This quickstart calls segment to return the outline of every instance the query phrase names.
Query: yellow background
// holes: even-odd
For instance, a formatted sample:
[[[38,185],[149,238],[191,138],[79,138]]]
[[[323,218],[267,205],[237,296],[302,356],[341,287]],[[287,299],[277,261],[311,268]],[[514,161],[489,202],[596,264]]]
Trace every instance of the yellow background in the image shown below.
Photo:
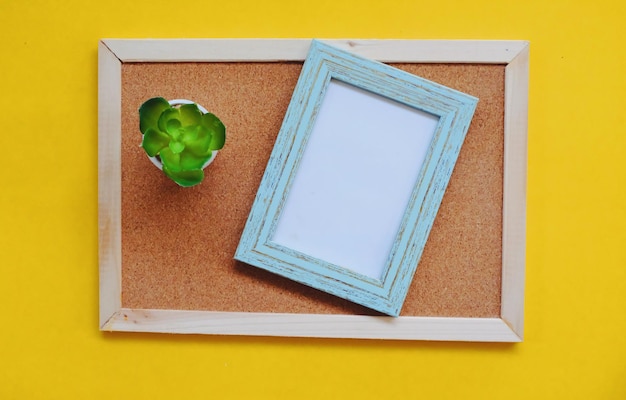
[[[369,398],[626,399],[626,121],[626,3],[622,1],[356,0],[287,1],[274,0],[176,1],[111,0],[96,2],[72,0],[29,1],[0,0],[0,154],[0,267],[0,399],[177,398]],[[102,333],[98,331],[97,186],[97,40],[104,37],[153,38],[220,37],[273,37],[455,39],[523,39],[531,41],[531,71],[529,125],[527,285],[525,342],[518,344],[490,344],[365,341]]]

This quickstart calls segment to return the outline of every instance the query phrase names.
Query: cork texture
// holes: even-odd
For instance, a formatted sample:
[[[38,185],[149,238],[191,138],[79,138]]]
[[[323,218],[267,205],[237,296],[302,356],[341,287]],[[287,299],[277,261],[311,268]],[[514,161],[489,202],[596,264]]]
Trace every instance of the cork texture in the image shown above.
[[[234,260],[233,256],[300,72],[302,63],[124,63],[122,69],[122,306],[131,308],[260,312],[346,314],[378,314],[366,308]],[[478,97],[477,109],[401,313],[407,316],[495,317],[500,315],[502,244],[503,135],[504,125],[504,66],[479,64],[392,64],[398,68]],[[180,188],[152,165],[140,146],[141,139],[137,110],[146,99],[158,96],[168,99],[182,98],[195,101],[220,117],[227,128],[226,145],[206,171],[206,178],[200,185],[190,188]]]

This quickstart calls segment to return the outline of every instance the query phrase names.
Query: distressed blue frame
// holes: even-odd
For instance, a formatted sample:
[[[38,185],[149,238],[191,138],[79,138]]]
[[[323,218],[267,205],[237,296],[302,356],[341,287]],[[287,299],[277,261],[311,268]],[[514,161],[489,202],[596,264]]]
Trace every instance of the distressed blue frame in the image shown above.
[[[401,309],[471,121],[478,99],[381,63],[361,57],[314,40],[311,46],[257,194],[235,255],[236,259],[392,316],[398,316]],[[331,78],[343,82],[439,117],[435,132],[406,209],[383,273],[379,280],[283,246],[271,241],[302,156]]]

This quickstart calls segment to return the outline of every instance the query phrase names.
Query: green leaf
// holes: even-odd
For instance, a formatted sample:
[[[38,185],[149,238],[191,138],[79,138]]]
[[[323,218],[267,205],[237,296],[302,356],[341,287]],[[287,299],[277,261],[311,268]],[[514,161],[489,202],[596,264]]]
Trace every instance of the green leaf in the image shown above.
[[[148,100],[141,105],[139,109],[140,126],[140,130],[144,135],[149,128],[157,130],[158,128],[158,121],[160,116],[162,112],[170,107],[168,101],[161,97],[156,97]]]
[[[159,153],[163,148],[167,147],[170,142],[170,138],[165,134],[159,131],[152,128],[148,128],[142,139],[142,146],[146,152],[149,156],[153,157]]]
[[[166,167],[169,171],[178,172],[182,170],[181,163],[181,157],[180,153],[176,154],[172,152],[172,150],[168,147],[161,150],[160,155],[163,165],[165,171]]]
[[[179,120],[180,114],[178,109],[171,108],[162,112],[161,116],[158,120],[158,127],[161,131],[166,133],[170,135],[173,139],[177,140],[180,135],[181,131],[181,124]]]
[[[166,175],[176,182],[179,186],[188,187],[193,186],[198,184],[202,181],[204,177],[204,173],[201,169],[197,169],[188,171],[172,171],[165,167],[165,164],[163,170]]]
[[[184,128],[182,135],[180,139],[183,143],[187,144],[188,143],[192,143],[199,138],[198,137],[199,131],[204,127],[202,127],[198,125],[194,125],[196,126],[192,126]]]
[[[202,169],[203,165],[211,158],[212,153],[209,150],[209,153],[202,156],[197,156],[187,151],[187,148],[186,151],[182,152],[180,158],[180,165],[183,170],[187,170]]]
[[[181,123],[178,119],[172,118],[173,119],[169,119],[166,123],[166,132],[173,136],[178,135],[178,134],[181,130]]]
[[[178,154],[182,152],[185,148],[184,142],[176,141],[173,140],[169,142],[169,147],[174,154]]]
[[[182,105],[178,108],[179,112],[179,119],[181,123],[182,127],[186,128],[187,127],[200,125],[201,121],[202,114],[195,103],[193,104],[186,104]]]
[[[209,148],[212,150],[220,150],[224,145],[226,136],[225,127],[224,125],[218,117],[211,113],[207,113],[202,116],[202,126],[208,128],[211,133],[211,142]]]
[[[210,132],[206,127],[200,126],[197,131],[196,137],[192,139],[192,135],[185,135],[182,140],[185,144],[185,148],[192,154],[199,157],[203,157],[210,153],[210,148],[211,140],[212,136]]]

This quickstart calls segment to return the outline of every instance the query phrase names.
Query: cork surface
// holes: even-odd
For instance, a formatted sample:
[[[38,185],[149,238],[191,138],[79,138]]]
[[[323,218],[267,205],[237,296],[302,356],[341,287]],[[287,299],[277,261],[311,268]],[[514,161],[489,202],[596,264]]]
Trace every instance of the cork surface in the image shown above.
[[[371,310],[234,260],[233,256],[300,71],[302,63],[125,63],[122,70],[122,307],[189,310],[345,314],[378,314]],[[402,69],[480,98],[477,109],[403,308],[401,316],[496,317],[500,315],[503,160],[504,66],[461,64],[392,64]],[[152,165],[139,145],[141,141],[137,110],[144,101],[155,96],[193,100],[219,116],[228,129],[226,145],[206,171],[205,181],[194,188],[180,188]]]

